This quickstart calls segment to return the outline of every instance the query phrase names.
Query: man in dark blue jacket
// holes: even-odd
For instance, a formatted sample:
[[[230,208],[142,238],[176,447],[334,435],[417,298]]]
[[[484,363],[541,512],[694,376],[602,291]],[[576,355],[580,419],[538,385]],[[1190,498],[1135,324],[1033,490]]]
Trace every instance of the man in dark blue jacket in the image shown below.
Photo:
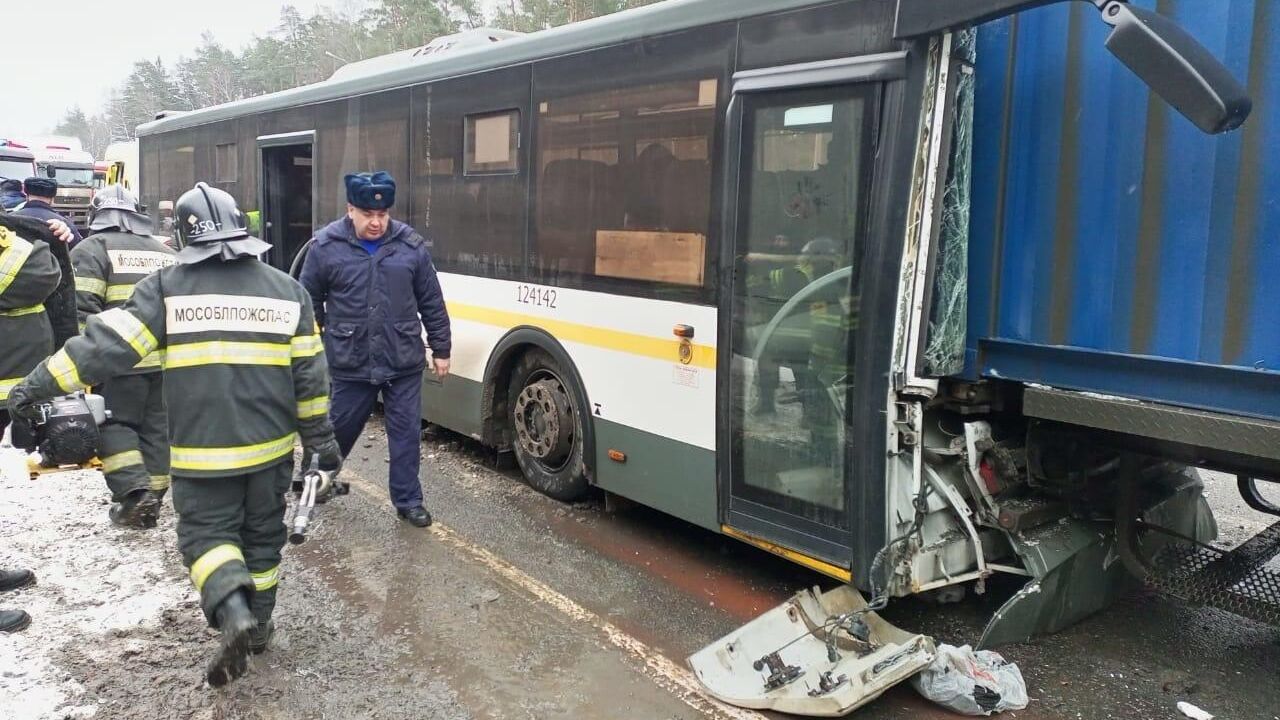
[[[27,199],[22,190],[22,181],[18,179],[7,178],[0,181],[0,210],[11,210],[25,203]]]
[[[16,214],[34,217],[43,220],[59,220],[68,224],[71,228],[73,238],[69,245],[72,249],[81,241],[82,236],[70,220],[53,209],[53,203],[57,193],[57,183],[52,179],[40,177],[29,177],[23,183],[23,189],[28,199],[20,210],[15,210]]]
[[[347,217],[327,225],[317,233],[302,270],[301,281],[313,299],[332,379],[330,416],[343,456],[348,455],[371,413],[378,394],[382,394],[390,455],[389,494],[400,516],[418,527],[429,527],[432,518],[422,505],[419,450],[422,375],[427,363],[421,332],[425,328],[431,352],[433,372],[442,379],[449,372],[451,343],[450,322],[437,276],[425,240],[411,227],[388,217],[395,200],[395,182],[387,172],[346,175]]]

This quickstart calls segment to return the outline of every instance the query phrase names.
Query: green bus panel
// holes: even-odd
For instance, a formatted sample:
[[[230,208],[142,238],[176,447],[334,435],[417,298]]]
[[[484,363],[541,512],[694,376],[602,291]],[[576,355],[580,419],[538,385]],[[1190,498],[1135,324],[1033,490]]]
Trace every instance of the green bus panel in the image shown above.
[[[714,451],[683,443],[594,417],[596,460],[596,485],[608,491],[703,527],[719,532],[720,526],[717,504],[716,463]],[[608,454],[610,448],[625,453],[625,462],[613,461]]]

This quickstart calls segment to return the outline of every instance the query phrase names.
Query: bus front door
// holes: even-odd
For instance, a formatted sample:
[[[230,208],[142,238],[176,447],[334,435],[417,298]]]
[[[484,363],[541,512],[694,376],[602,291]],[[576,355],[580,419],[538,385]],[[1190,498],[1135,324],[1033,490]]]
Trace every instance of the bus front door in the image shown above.
[[[734,220],[730,342],[725,406],[729,462],[724,532],[848,581],[853,541],[850,482],[857,448],[853,446],[852,379],[860,356],[853,337],[858,324],[862,257],[881,84],[853,81],[849,84],[760,90],[736,94],[731,110],[731,143],[737,146]]]

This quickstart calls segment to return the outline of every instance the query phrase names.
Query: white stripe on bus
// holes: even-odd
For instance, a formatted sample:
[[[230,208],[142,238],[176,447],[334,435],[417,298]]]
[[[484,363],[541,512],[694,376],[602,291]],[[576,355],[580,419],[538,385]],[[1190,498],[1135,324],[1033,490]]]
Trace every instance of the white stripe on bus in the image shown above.
[[[662,437],[709,450],[715,450],[716,374],[714,368],[682,366],[674,356],[669,360],[561,340],[579,372],[592,407],[586,410],[593,416]],[[672,330],[675,323],[695,326],[695,345],[716,346],[717,308],[576,290],[557,289],[556,308],[532,306],[517,301],[518,282],[440,273],[446,301],[493,308],[498,316],[505,314],[543,315],[550,319],[599,327],[605,330],[644,336],[663,342],[674,340]],[[460,318],[453,320],[452,373],[482,383],[488,360],[498,342],[512,328]]]

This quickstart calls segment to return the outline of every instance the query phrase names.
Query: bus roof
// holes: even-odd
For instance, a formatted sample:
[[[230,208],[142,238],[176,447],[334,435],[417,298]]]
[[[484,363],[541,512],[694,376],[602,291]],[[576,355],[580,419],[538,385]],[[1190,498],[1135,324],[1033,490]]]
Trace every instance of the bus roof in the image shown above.
[[[471,45],[436,55],[425,55],[418,62],[389,64],[387,68],[355,73],[337,71],[329,79],[313,84],[193,111],[177,113],[139,126],[136,133],[139,137],[192,127],[239,117],[359,95],[504,67],[615,44],[642,37],[679,31],[709,24],[827,3],[829,0],[668,0],[659,3],[487,44]]]

